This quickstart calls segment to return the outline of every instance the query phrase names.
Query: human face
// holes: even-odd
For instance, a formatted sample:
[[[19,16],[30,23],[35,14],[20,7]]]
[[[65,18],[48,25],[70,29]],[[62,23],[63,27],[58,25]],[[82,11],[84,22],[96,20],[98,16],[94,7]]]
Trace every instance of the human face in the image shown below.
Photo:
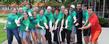
[[[85,5],[83,9],[86,10],[87,10],[87,7]]]
[[[40,10],[40,15],[43,15],[44,11],[42,10]]]
[[[66,15],[68,15],[68,10],[66,8],[64,11],[65,16]]]
[[[89,16],[93,13],[92,9],[90,9],[92,8],[88,9]]]
[[[56,13],[57,16],[59,12],[58,10],[55,11]]]
[[[51,9],[47,9],[48,13],[50,13]]]
[[[81,4],[78,4],[77,7],[77,9],[81,9],[82,5],[81,7]]]
[[[17,9],[15,7],[12,12],[15,13],[17,13]]]
[[[27,13],[26,12],[22,13],[24,14],[24,19],[27,19],[28,17]]]
[[[65,8],[61,8],[62,12],[64,12]]]

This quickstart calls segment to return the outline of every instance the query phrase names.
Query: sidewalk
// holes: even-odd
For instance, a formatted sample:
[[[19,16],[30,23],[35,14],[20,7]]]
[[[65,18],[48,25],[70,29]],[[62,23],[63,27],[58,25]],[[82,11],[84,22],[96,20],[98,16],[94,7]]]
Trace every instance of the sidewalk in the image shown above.
[[[109,28],[102,28],[102,31],[100,36],[98,40],[98,44],[109,44],[109,34],[108,36],[109,32]],[[14,36],[13,43],[13,44],[17,44],[17,42]],[[7,41],[7,40],[2,43],[3,44],[8,44]]]

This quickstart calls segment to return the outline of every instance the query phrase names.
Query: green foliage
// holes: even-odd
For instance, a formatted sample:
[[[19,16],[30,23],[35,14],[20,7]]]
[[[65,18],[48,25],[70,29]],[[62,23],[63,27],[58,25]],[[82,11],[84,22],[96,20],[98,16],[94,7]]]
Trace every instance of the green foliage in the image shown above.
[[[62,4],[63,3],[59,3],[55,1],[47,1],[49,2],[45,3],[46,5],[44,6],[61,6]]]
[[[0,2],[3,4],[8,5],[13,3],[20,4],[21,2],[21,0],[1,0]]]
[[[101,18],[99,18],[100,23],[102,27],[109,27],[109,19]]]
[[[3,29],[4,25],[3,23],[0,23],[0,44],[4,41],[5,41],[7,37],[6,36],[6,31],[5,33]]]

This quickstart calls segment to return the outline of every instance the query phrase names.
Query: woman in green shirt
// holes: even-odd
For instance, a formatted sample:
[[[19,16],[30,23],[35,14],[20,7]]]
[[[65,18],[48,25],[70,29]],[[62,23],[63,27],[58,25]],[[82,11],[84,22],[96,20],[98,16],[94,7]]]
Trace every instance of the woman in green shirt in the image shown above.
[[[40,41],[42,37],[42,44],[46,44],[46,38],[45,37],[46,29],[48,29],[47,20],[45,16],[43,15],[44,11],[42,8],[39,13],[40,13],[38,20],[37,27],[38,34],[39,36],[38,35]],[[40,36],[41,36],[41,37],[40,38]]]
[[[28,34],[27,33],[29,30],[29,26],[30,22],[28,18],[28,16],[26,12],[22,13],[24,14],[24,18],[21,20],[20,24],[21,24],[19,28],[20,29],[20,33],[22,41],[22,44],[28,44],[28,42],[26,38]]]
[[[65,37],[68,37],[66,38],[67,40],[67,44],[70,44],[70,39],[71,37],[70,36],[72,31],[73,21],[72,19],[71,21],[72,18],[69,14],[67,9],[65,9],[64,12],[64,19],[63,17],[64,20],[62,32],[61,31],[62,43],[66,42],[65,41]]]

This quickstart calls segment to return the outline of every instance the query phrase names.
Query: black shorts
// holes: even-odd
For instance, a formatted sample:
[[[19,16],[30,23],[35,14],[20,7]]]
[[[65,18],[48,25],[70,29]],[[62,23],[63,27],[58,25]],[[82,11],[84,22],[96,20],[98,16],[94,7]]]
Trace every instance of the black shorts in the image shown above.
[[[90,27],[89,29],[85,29],[83,32],[83,36],[90,36]]]

